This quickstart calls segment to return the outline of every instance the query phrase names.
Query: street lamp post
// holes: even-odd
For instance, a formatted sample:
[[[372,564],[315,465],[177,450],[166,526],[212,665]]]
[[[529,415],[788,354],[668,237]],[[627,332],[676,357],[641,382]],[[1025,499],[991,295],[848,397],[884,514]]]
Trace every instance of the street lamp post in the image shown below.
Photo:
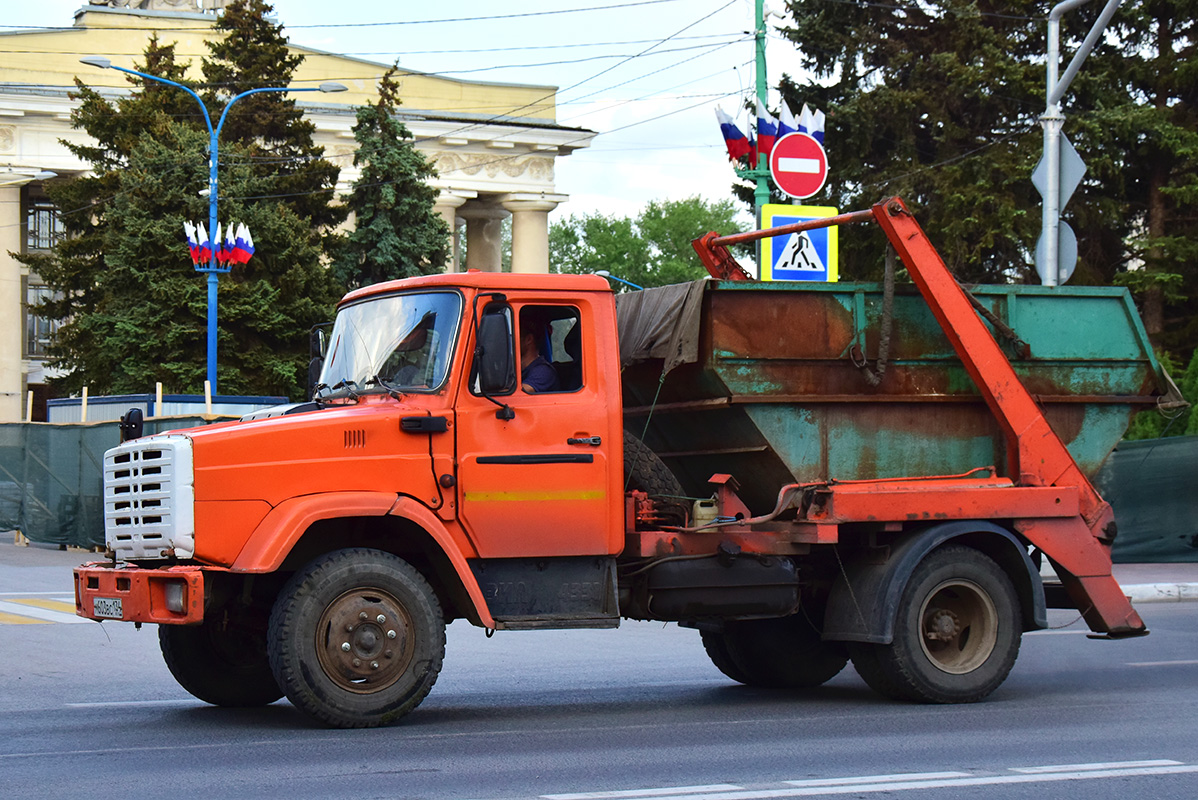
[[[95,56],[79,59],[82,63],[99,68],[115,70],[182,89],[192,96],[200,106],[210,137],[209,154],[209,237],[216,237],[217,226],[218,183],[217,174],[219,134],[231,108],[240,99],[255,94],[267,92],[323,92],[328,93],[347,91],[347,86],[333,82],[325,82],[314,88],[267,87],[248,90],[236,95],[226,104],[217,125],[213,127],[207,107],[197,93],[187,86],[168,79],[112,64],[109,59]],[[217,294],[219,274],[230,271],[231,267],[221,267],[217,261],[216,254],[218,242],[212,241],[210,260],[207,266],[195,266],[196,271],[207,274],[207,379],[211,395],[217,395]]]

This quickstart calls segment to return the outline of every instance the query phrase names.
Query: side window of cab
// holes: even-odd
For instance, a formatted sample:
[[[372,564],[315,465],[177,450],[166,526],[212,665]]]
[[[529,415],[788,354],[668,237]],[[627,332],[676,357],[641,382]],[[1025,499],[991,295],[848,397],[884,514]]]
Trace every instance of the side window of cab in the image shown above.
[[[581,319],[578,309],[572,306],[549,306],[529,305],[519,309],[519,349],[520,383],[522,391],[529,394],[574,392],[582,388],[582,340]]]

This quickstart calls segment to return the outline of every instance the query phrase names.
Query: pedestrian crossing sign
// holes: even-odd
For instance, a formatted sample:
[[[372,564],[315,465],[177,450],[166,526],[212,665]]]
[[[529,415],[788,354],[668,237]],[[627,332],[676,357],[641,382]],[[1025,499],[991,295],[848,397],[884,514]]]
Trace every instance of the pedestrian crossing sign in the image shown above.
[[[838,228],[833,226],[803,231],[799,233],[762,239],[760,279],[764,281],[809,281],[836,282],[838,278]],[[761,209],[761,229],[771,228],[835,216],[839,213],[835,207],[768,204]]]

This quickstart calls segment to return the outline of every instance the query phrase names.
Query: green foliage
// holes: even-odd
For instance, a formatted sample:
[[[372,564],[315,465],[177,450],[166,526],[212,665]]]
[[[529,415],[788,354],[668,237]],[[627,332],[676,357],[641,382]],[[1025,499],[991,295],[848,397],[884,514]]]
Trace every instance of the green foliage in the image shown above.
[[[68,147],[92,167],[92,175],[49,184],[48,193],[60,210],[68,235],[48,254],[24,259],[58,295],[40,311],[62,322],[50,349],[50,362],[68,374],[52,383],[56,392],[76,392],[86,385],[96,394],[150,391],[157,380],[173,391],[199,393],[206,374],[207,278],[193,270],[183,237],[183,221],[208,222],[208,200],[200,194],[208,183],[208,133],[194,98],[176,88],[132,77],[139,91],[110,103],[80,82],[73,127],[87,132],[96,142]],[[265,93],[237,102],[219,141],[219,214],[222,222],[243,221],[253,233],[256,251],[250,262],[219,278],[218,388],[222,394],[278,394],[301,397],[306,383],[307,329],[330,318],[340,292],[323,263],[323,253],[335,241],[330,228],[345,219],[346,209],[330,205],[338,171],[311,142],[312,127],[280,93]],[[299,60],[286,54],[279,28],[263,19],[271,8],[258,0],[239,0],[229,5],[219,24],[230,36],[210,46],[214,57],[204,61],[208,108],[215,122],[231,94],[251,86],[287,85]],[[173,45],[161,45],[155,37],[148,45],[141,71],[184,83],[185,65],[175,63]]]
[[[730,234],[744,226],[737,221],[737,210],[731,201],[705,202],[699,196],[680,201],[651,201],[635,219],[593,214],[572,216],[550,225],[549,248],[551,269],[556,272],[582,274],[605,270],[618,277],[643,287],[660,286],[703,278],[707,273],[691,246],[691,241],[710,231]],[[613,284],[616,289],[625,288],[622,284]]]
[[[1029,178],[1043,150],[1039,119],[1045,108],[1045,6],[1024,0],[997,6],[964,0],[859,4],[789,0],[790,24],[782,31],[800,51],[810,80],[784,78],[779,88],[793,110],[806,103],[826,110],[830,176],[824,200],[845,210],[864,208],[886,195],[904,195],[954,273],[966,281],[1039,283],[1032,262],[1040,227],[1041,200]],[[1187,362],[1198,340],[1198,177],[1198,62],[1193,23],[1198,14],[1198,0],[1154,0],[1122,6],[1064,97],[1065,132],[1088,166],[1085,178],[1063,213],[1079,238],[1079,259],[1072,285],[1122,283],[1134,288],[1152,341]],[[884,241],[877,235],[840,237],[841,275],[852,280],[879,275]],[[1091,4],[1066,13],[1061,36],[1062,70],[1091,27],[1103,4]]]
[[[427,182],[437,174],[430,163],[412,144],[410,131],[394,116],[400,102],[398,85],[394,79],[396,68],[391,67],[380,82],[378,103],[360,107],[353,132],[358,148],[353,162],[362,169],[346,205],[356,216],[356,226],[332,266],[332,271],[339,282],[351,288],[394,279],[441,272],[449,254],[449,231],[444,221],[433,209],[438,191]]]

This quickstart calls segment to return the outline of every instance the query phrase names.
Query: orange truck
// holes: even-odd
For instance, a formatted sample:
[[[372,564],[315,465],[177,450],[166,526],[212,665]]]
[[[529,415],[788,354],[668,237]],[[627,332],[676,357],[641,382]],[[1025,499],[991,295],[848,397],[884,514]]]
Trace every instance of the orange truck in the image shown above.
[[[717,280],[620,295],[601,277],[463,272],[408,279],[355,290],[341,301],[311,402],[260,412],[235,421],[143,437],[136,429],[104,457],[106,559],[75,569],[77,612],[88,619],[157,623],[163,659],[182,687],[203,701],[224,706],[259,706],[283,697],[330,727],[369,727],[395,722],[422,702],[442,669],[446,623],[459,618],[490,630],[616,627],[622,618],[672,621],[696,629],[713,664],[736,682],[775,687],[811,687],[831,679],[851,660],[868,685],[891,699],[942,703],[978,701],[1000,686],[1015,662],[1022,632],[1045,626],[1047,607],[1076,607],[1096,634],[1114,639],[1148,632],[1110,573],[1114,515],[1088,481],[1137,409],[1157,402],[1162,374],[1124,291],[995,287],[970,294],[957,284],[899,199],[830,222],[880,224],[916,286],[760,284],[745,279],[726,246],[779,231],[697,239],[695,247]],[[1063,301],[1068,318],[1101,317],[1102,352],[1065,354],[1050,312]],[[1026,311],[1047,333],[1013,332]],[[1072,337],[1089,352],[1095,337]]]

